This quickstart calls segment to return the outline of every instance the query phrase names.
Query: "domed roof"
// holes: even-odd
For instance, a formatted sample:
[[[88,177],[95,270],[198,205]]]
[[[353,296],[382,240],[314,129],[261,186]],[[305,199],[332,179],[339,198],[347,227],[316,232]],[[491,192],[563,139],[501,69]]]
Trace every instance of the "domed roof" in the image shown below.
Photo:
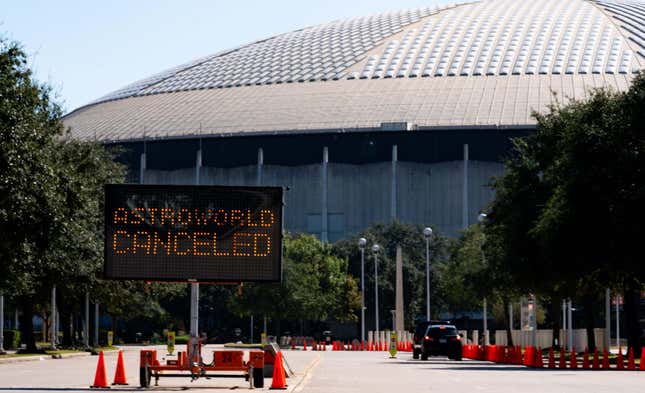
[[[584,98],[591,88],[608,86],[621,90],[626,89],[633,74],[645,65],[645,2],[633,0],[562,1],[558,0],[485,0],[441,8],[423,8],[338,21],[291,32],[202,58],[129,85],[67,115],[64,122],[72,128],[72,135],[80,139],[129,140],[197,135],[278,132],[307,132],[362,128],[380,128],[382,123],[403,122],[421,127],[439,127],[524,126],[533,124],[530,112],[542,109],[552,101],[552,92],[567,98]]]

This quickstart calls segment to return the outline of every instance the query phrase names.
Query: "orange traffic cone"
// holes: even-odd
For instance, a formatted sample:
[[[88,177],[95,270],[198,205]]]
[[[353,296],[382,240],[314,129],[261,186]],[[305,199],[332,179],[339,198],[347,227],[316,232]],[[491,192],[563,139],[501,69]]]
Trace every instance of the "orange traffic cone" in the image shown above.
[[[122,351],[119,351],[118,356],[117,364],[114,379],[112,385],[128,385],[127,381],[126,380],[126,375],[124,367],[124,363],[123,358]]]
[[[90,386],[90,388],[109,388],[104,360],[103,350],[99,353],[99,357],[93,385]]]
[[[594,355],[593,354],[592,368],[595,369],[600,369],[599,358],[598,350],[599,349],[595,348]]]
[[[603,357],[602,368],[606,370],[610,369],[609,360],[609,355],[607,350],[606,347],[603,351]]]
[[[590,368],[589,357],[588,349],[586,346],[584,351],[583,358],[583,363],[582,368],[584,369],[588,369]]]
[[[629,348],[628,357],[628,362],[627,369],[630,370],[635,370],[635,361],[633,352],[633,348]]]
[[[303,350],[306,351],[307,351],[307,342],[308,341],[304,340],[303,345]]]
[[[540,347],[537,347],[536,354],[535,367],[537,368],[541,368],[545,367],[543,365],[542,351]]]
[[[645,371],[645,347],[642,347],[640,363],[640,365],[639,367],[641,371]]]
[[[284,369],[281,352],[278,352],[274,361],[274,368],[272,378],[272,383],[270,389],[279,389],[283,390],[287,389],[285,370]]]
[[[622,348],[619,347],[618,357],[617,358],[616,365],[616,369],[620,370],[624,370],[625,369],[624,360],[622,352]]]
[[[296,348],[295,341],[293,338],[291,341],[291,350],[295,350]]]
[[[573,347],[571,352],[570,359],[570,368],[572,369],[576,369],[578,368],[577,359],[577,353],[575,349],[575,347]]]
[[[553,369],[555,368],[555,363],[554,352],[553,347],[551,347],[549,352],[548,359],[548,368]]]
[[[562,369],[566,369],[566,364],[565,351],[564,347],[561,347],[559,362],[559,368]]]

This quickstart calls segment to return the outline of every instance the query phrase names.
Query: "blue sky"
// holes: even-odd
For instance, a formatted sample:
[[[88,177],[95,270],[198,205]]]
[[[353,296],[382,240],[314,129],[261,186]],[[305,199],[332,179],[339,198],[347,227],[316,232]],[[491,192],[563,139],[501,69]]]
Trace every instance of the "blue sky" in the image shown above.
[[[30,66],[35,72],[38,79],[49,83],[59,95],[59,100],[67,111],[75,108],[129,83],[190,60],[245,43],[308,26],[335,20],[394,10],[452,3],[444,0],[372,0],[280,1],[210,1],[202,0],[170,1],[134,0],[86,1],[5,0],[0,10],[0,34],[7,38],[21,42],[30,58]]]

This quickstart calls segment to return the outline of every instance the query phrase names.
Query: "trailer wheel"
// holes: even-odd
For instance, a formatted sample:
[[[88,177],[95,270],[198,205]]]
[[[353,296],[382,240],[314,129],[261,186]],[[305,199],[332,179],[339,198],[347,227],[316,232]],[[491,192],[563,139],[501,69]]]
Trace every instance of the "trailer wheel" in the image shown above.
[[[264,376],[263,369],[261,368],[254,368],[253,371],[253,386],[256,388],[263,388],[264,386]]]
[[[151,376],[150,366],[145,366],[140,368],[140,386],[143,388],[150,388]]]

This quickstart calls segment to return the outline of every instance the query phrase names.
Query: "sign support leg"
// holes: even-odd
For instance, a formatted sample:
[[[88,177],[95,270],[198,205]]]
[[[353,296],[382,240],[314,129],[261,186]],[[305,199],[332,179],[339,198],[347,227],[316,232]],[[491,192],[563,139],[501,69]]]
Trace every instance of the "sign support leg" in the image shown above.
[[[190,335],[194,337],[198,337],[199,331],[198,332],[199,309],[199,283],[191,283],[191,291],[190,314]]]
[[[199,344],[199,332],[198,328],[199,314],[199,283],[191,283],[190,320],[190,346],[188,354],[187,353],[190,364],[195,365],[199,365],[201,356],[198,352]]]

